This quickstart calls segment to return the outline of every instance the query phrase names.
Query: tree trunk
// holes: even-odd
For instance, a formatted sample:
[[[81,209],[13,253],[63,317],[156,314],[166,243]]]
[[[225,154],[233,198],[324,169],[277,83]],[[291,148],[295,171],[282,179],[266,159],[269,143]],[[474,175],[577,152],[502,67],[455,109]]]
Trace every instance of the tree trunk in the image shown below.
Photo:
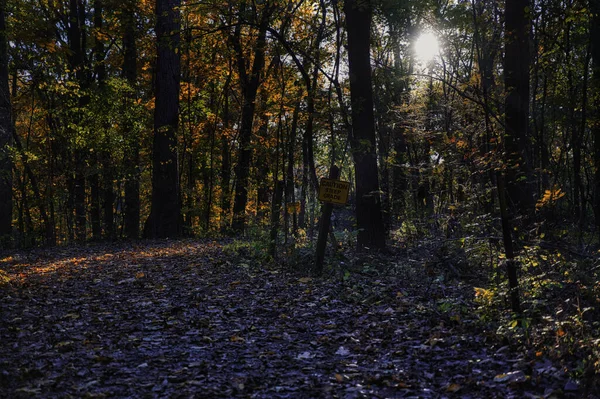
[[[507,0],[505,12],[505,52],[504,73],[506,97],[505,102],[505,125],[504,144],[506,168],[506,174],[498,174],[498,192],[500,203],[504,244],[507,262],[507,272],[512,309],[516,313],[520,313],[520,304],[518,294],[517,266],[513,246],[512,234],[515,215],[529,215],[533,208],[533,193],[527,155],[525,149],[529,143],[528,130],[529,108],[529,47],[528,36],[530,20],[530,3],[526,0]]]
[[[251,138],[256,106],[255,102],[265,63],[266,33],[270,17],[269,10],[264,10],[258,27],[256,46],[254,46],[253,61],[250,73],[246,69],[247,60],[243,52],[241,42],[241,25],[237,26],[234,35],[230,39],[236,52],[238,72],[240,78],[242,94],[242,107],[239,138],[238,161],[235,169],[236,179],[233,210],[232,230],[237,233],[243,233],[246,226],[246,206],[248,201],[249,171],[252,157]]]
[[[229,149],[229,142],[223,133],[221,140],[221,170],[220,174],[221,180],[221,228],[222,232],[226,231],[230,224],[229,222],[231,203],[231,191],[230,187],[231,173],[231,157]]]
[[[127,143],[125,151],[125,198],[124,227],[125,235],[129,238],[138,238],[140,226],[140,185],[139,178],[140,148],[138,133],[134,128],[133,121],[126,117],[126,122],[124,128],[124,134]],[[124,61],[122,68],[122,72],[132,92],[126,100],[130,104],[136,97],[137,87],[137,57],[135,16],[136,10],[136,1],[130,0],[125,5],[122,22],[124,29],[123,33]]]
[[[157,51],[155,92],[154,131],[152,158],[153,162],[151,211],[145,226],[144,235],[149,238],[179,237],[182,229],[178,176],[177,135],[179,112],[180,71],[180,57],[178,49],[180,42],[180,23],[179,8],[182,0],[157,0],[156,5],[157,25],[156,23]]]
[[[98,165],[98,161],[96,157],[93,158],[94,166],[94,170],[93,174],[89,177],[90,191],[90,218],[92,230],[92,238],[95,240],[100,240],[102,232],[101,227],[101,216],[100,193],[100,184],[99,173],[96,171],[99,169]]]
[[[89,178],[91,203],[90,204],[90,215],[92,231],[92,239],[97,240],[101,239],[102,229],[101,223],[100,178],[100,171],[99,160],[94,152],[91,159],[92,165],[91,170],[91,174]],[[94,69],[100,92],[104,92],[106,85],[106,69],[104,61],[105,52],[104,43],[97,35],[94,47]],[[96,31],[101,32],[103,27],[103,0],[94,0],[94,27]]]
[[[518,273],[518,263],[516,259],[512,237],[512,225],[506,198],[505,178],[501,171],[496,178],[498,191],[503,241],[505,250],[506,262],[506,270],[509,283],[509,294],[512,310],[515,314],[520,315],[521,309],[519,293]]]
[[[590,27],[590,34],[592,58],[592,73],[591,86],[595,93],[593,106],[594,114],[594,122],[592,125],[592,136],[594,140],[594,190],[595,194],[594,201],[594,207],[597,233],[600,239],[600,96],[597,95],[600,93],[600,0],[589,0],[589,4],[592,15]]]
[[[529,113],[529,65],[530,61],[529,40],[529,34],[531,15],[530,0],[507,0],[505,11],[505,49],[504,74],[506,96],[505,101],[505,133],[504,138],[507,170],[506,183],[509,210],[513,210],[524,216],[529,215],[533,210],[534,202],[530,161],[527,152],[531,145],[528,133]]]
[[[112,159],[108,151],[103,151],[101,160],[103,177],[103,185],[102,183],[103,190],[102,199],[103,217],[104,237],[111,239],[115,238],[116,234],[114,223],[114,209],[115,195],[113,187],[113,182],[115,173],[113,168]]]
[[[82,108],[89,102],[89,98],[85,92],[88,87],[88,81],[86,72],[84,66],[84,54],[86,42],[85,28],[86,24],[85,17],[85,6],[81,0],[70,0],[69,5],[69,22],[68,37],[70,54],[69,55],[69,65],[74,74],[82,92],[79,98],[79,107]],[[75,239],[80,242],[84,241],[87,237],[86,226],[86,189],[85,166],[85,150],[77,147],[74,151],[74,167],[73,176],[69,177],[71,180],[71,194],[72,202],[75,212]],[[76,115],[72,121],[73,124],[77,125],[81,123],[81,115]],[[74,130],[72,134],[77,135],[78,133]]]
[[[287,167],[285,185],[285,191],[286,203],[291,203],[295,204],[296,199],[295,194],[295,178],[294,174],[295,166],[295,156],[296,148],[297,130],[300,107],[300,101],[298,101],[294,109],[289,135],[287,142]],[[292,232],[295,237],[298,232],[298,213],[299,209],[296,209],[294,204],[291,209],[293,209],[292,215]],[[288,221],[290,215],[286,206],[286,226],[290,227]],[[286,232],[286,238],[287,236],[287,230]]]
[[[261,147],[257,149],[255,165],[257,176],[256,175],[257,195],[256,199],[257,209],[257,221],[259,226],[266,224],[267,220],[266,218],[270,207],[269,206],[270,199],[269,174],[269,167],[268,156],[269,148]],[[267,140],[269,119],[266,114],[262,114],[260,122],[260,125],[258,129],[257,136],[261,139]],[[277,170],[273,171],[276,177]]]
[[[0,0],[0,248],[4,247],[10,238],[12,230],[12,187],[13,183],[12,174],[12,162],[9,154],[12,141],[13,124],[12,123],[10,93],[8,79],[8,45],[6,31],[6,0]]]
[[[371,82],[370,45],[371,5],[369,1],[346,0],[344,6],[348,36],[348,50],[352,114],[353,138],[351,142],[355,167],[356,181],[356,212],[358,232],[357,244],[358,249],[375,248],[381,249],[385,248],[385,233],[381,211],[378,169],[376,155],[375,125],[373,109],[373,98]]]

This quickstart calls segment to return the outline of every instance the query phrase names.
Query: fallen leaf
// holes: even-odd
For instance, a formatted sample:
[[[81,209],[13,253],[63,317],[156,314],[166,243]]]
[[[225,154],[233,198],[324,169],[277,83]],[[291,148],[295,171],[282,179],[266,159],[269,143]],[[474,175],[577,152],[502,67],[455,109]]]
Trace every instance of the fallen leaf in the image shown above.
[[[499,382],[516,383],[525,382],[528,378],[528,377],[523,371],[517,370],[519,371],[513,371],[508,373],[496,375],[494,378],[494,382]]]
[[[449,392],[454,393],[461,389],[462,388],[461,385],[460,385],[456,383],[453,383],[447,386],[449,387],[446,388],[446,392]]]
[[[340,346],[336,352],[335,353],[336,355],[345,356],[349,355],[350,353],[350,351],[343,346]]]
[[[315,355],[310,352],[306,351],[301,353],[297,356],[297,359],[310,359],[315,357]]]

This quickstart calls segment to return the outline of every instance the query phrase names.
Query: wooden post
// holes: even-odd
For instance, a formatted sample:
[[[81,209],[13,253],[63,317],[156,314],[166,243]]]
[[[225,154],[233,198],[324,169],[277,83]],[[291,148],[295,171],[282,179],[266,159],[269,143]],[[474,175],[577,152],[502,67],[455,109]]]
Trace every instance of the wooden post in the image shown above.
[[[284,185],[284,181],[280,180],[276,182],[275,190],[274,199],[272,206],[271,221],[270,240],[269,245],[269,250],[273,258],[276,258],[276,247],[277,237],[279,226],[281,206],[283,194]]]
[[[329,203],[324,203],[322,210],[322,214],[319,225],[319,231],[317,243],[314,270],[314,275],[322,275],[324,258],[327,240],[327,235],[330,228],[332,209],[333,211],[333,204]],[[337,166],[333,165],[330,171],[329,178],[332,179],[339,179],[340,171]]]

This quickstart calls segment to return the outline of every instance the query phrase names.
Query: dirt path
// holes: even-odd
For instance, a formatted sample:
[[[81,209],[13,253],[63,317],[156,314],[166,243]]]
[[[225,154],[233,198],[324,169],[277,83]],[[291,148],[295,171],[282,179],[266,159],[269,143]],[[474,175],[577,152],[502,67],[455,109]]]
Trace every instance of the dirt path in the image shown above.
[[[440,398],[451,397],[472,398],[549,397],[552,393],[566,397],[581,397],[577,384],[567,378],[556,364],[515,352],[499,343],[493,331],[486,331],[478,321],[466,290],[411,283],[402,278],[312,279],[223,253],[222,244],[206,240],[50,250],[5,257],[0,266],[11,280],[0,287],[0,398],[39,397],[225,398],[230,397],[265,398]]]

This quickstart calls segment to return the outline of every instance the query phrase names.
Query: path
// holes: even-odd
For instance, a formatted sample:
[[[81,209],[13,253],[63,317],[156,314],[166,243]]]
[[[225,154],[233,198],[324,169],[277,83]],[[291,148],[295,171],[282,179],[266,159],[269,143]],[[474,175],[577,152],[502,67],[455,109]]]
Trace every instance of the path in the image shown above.
[[[568,388],[564,397],[581,397],[559,367],[541,359],[528,358],[499,343],[493,331],[485,331],[477,321],[464,290],[429,286],[424,290],[402,278],[311,279],[224,253],[221,244],[209,241],[188,241],[37,251],[5,258],[2,267],[12,280],[0,288],[0,397],[42,397],[223,398],[234,397],[261,398],[482,398],[539,397]],[[446,303],[456,311],[440,308],[440,303]]]

